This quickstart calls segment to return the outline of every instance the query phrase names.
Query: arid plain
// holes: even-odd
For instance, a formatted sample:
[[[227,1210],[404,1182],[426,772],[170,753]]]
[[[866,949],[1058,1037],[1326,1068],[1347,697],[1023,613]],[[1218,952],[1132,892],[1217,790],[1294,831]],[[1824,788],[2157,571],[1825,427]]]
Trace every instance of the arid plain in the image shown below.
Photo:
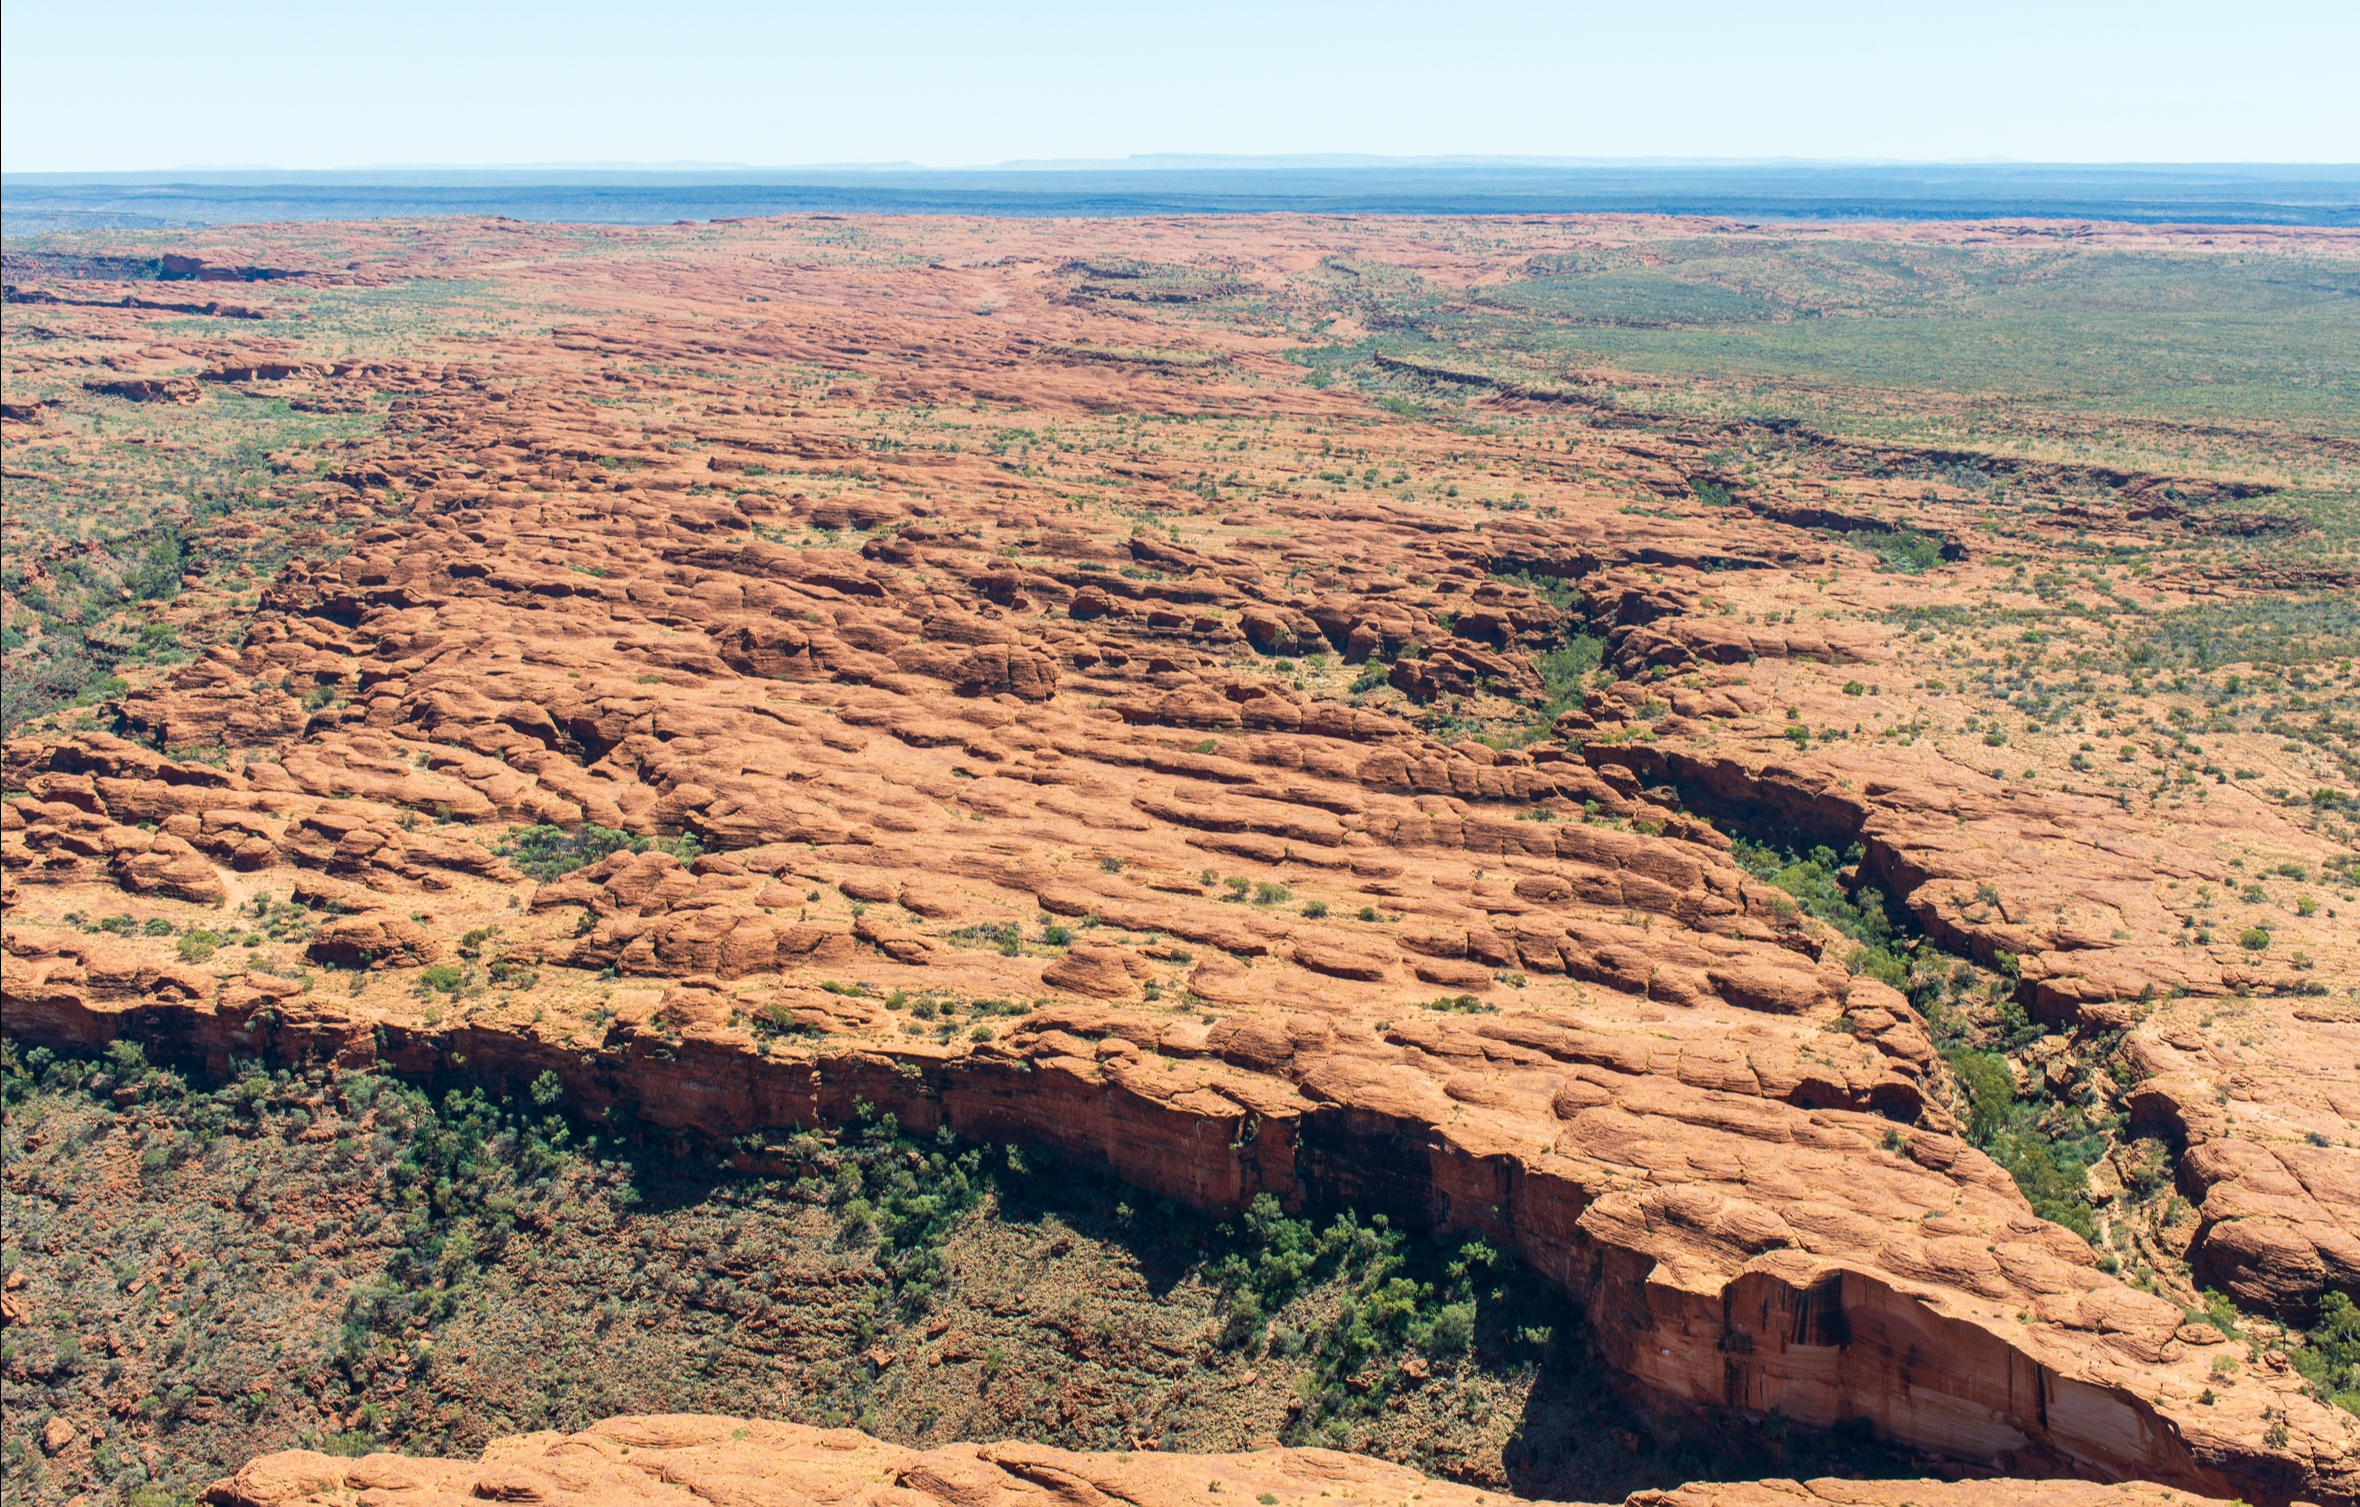
[[[2360,1499],[2360,918],[2354,510],[2360,236],[1998,224],[1805,230],[1656,219],[1002,221],[805,218],[644,230],[451,221],[50,239],[9,250],[6,338],[6,1406],[11,1497],[165,1504],[212,1488],[211,1501],[1059,1499],[1583,1499],[1715,1479],[1667,1502]]]

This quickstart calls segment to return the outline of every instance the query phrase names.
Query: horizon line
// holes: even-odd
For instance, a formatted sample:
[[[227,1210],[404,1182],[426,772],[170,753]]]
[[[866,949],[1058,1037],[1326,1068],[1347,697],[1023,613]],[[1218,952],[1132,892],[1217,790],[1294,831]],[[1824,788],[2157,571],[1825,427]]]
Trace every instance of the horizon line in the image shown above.
[[[935,165],[906,160],[781,164],[688,160],[350,164],[327,167],[291,168],[251,163],[103,169],[0,168],[0,178],[93,179],[143,177],[174,174],[302,176],[405,173],[562,173],[775,174],[808,173],[896,175],[1013,173],[1055,175],[1100,172],[1162,173],[1196,171],[1376,171],[1409,169],[1640,170],[1917,169],[2087,170],[2360,171],[2360,162],[2125,159],[2109,161],[2046,160],[2003,157],[1968,158],[1726,157],[1593,157],[1444,154],[1420,156],[1332,153],[1239,154],[1146,153],[1120,158],[1017,158],[994,163]]]

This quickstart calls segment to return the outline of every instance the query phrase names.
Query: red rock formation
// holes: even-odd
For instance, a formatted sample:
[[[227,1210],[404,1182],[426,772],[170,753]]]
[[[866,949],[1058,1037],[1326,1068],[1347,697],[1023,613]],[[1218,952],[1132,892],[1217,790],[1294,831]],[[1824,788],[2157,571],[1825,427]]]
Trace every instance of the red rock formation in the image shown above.
[[[856,1432],[746,1419],[672,1415],[612,1418],[576,1434],[546,1432],[494,1441],[474,1463],[374,1454],[355,1460],[296,1450],[260,1457],[204,1493],[213,1507],[342,1507],[360,1492],[376,1507],[430,1507],[474,1501],[528,1501],[572,1507],[727,1500],[748,1507],[786,1507],[816,1500],[886,1507],[1015,1507],[1047,1497],[1089,1503],[1120,1501],[1143,1507],[1207,1507],[1229,1498],[1419,1500],[1446,1507],[1521,1500],[1422,1476],[1402,1467],[1322,1449],[1268,1449],[1240,1455],[1082,1454],[1020,1441],[954,1445],[923,1451],[881,1442]],[[1825,1479],[1693,1486],[1633,1495],[1630,1507],[2109,1507],[2208,1506],[2208,1498],[2155,1486],[2009,1480],[1874,1482]]]

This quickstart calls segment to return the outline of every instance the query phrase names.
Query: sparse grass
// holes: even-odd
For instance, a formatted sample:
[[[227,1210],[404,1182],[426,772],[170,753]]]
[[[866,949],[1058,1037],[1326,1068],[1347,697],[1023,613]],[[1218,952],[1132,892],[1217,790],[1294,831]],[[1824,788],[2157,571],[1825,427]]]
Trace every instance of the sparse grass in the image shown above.
[[[1608,401],[1663,414],[1797,418],[1855,437],[1967,444],[2031,455],[2065,440],[2086,456],[2154,462],[2320,468],[2326,457],[2299,455],[2300,431],[2354,437],[2360,367],[2359,273],[2349,263],[2182,250],[1991,249],[1835,240],[1794,241],[1768,235],[1650,242],[1645,248],[1535,260],[1531,275],[1490,292],[1445,334],[1501,359],[1562,370],[1609,364],[1655,377],[1664,385],[1605,394]],[[2220,425],[2246,433],[2192,444],[2179,425]],[[1987,398],[2008,395],[2010,413],[1995,413]]]
[[[2191,607],[2162,616],[2153,624],[2152,640],[2169,658],[2201,673],[2231,663],[2290,667],[2313,666],[2360,657],[2360,603],[2344,594],[2259,595],[2216,606]]]

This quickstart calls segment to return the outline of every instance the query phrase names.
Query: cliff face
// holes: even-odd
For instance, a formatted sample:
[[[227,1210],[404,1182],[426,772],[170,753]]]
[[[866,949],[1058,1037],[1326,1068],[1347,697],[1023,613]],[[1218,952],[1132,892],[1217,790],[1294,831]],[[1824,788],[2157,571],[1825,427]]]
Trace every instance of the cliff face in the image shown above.
[[[1018,1441],[957,1445],[920,1452],[855,1433],[729,1417],[615,1417],[576,1434],[541,1433],[496,1441],[476,1463],[378,1454],[351,1461],[299,1450],[261,1457],[205,1492],[210,1507],[351,1507],[355,1502],[412,1507],[487,1500],[583,1507],[724,1500],[756,1507],[823,1501],[874,1507],[1016,1507],[1048,1501],[1166,1507],[1268,1496],[1282,1502],[1344,1499],[1427,1502],[1453,1507],[1520,1500],[1431,1479],[1400,1467],[1328,1450],[1274,1448],[1241,1455],[1081,1454]],[[1701,1485],[1635,1495],[1630,1503],[1656,1507],[2141,1507],[2167,1502],[2205,1504],[2208,1499],[2156,1486],[2010,1480],[1873,1482],[1820,1480]]]
[[[1047,1144],[1201,1208],[1342,1206],[1497,1239],[1581,1299],[1613,1365],[1661,1398],[1846,1423],[1991,1469],[2141,1478],[2270,1501],[2360,1493],[2348,1421],[2260,1348],[2233,1387],[2212,1367],[2219,1329],[2183,1323],[2199,1282],[2297,1320],[2355,1281],[2356,1024],[2334,997],[2357,977],[2326,835],[2221,777],[2212,801],[2101,785],[2088,752],[2021,723],[1953,740],[1960,654],[1925,629],[2063,588],[1979,557],[1982,493],[1936,480],[1931,458],[1727,428],[1641,434],[1496,388],[1475,431],[1409,419],[1301,381],[1276,336],[1216,322],[1154,325],[1076,284],[1090,232],[940,227],[941,264],[782,263],[779,226],[596,250],[602,312],[577,308],[581,246],[527,228],[380,247],[371,277],[480,275],[551,319],[460,352],[321,362],[214,341],[189,411],[234,390],[384,418],[343,453],[281,456],[277,494],[308,542],[249,595],[192,577],[183,611],[235,631],[5,745],[6,1031],[28,1045],[142,1041],[159,1060],[393,1067],[422,1081],[554,1086],[584,1115],[727,1146],[758,1170],[793,1131],[887,1109],[908,1125]],[[1967,1108],[1925,1012],[1733,851],[1730,830],[1828,846],[1829,885],[1882,884],[1923,933],[1911,981],[2012,1056],[2000,1083],[2116,1140],[2058,1180],[2102,1247],[2036,1215],[2015,1179],[1959,1133]],[[2024,516],[2022,552],[2164,537],[2169,518],[2115,507]],[[1341,252],[1312,224],[1220,229],[1273,288]],[[1508,252],[1451,254],[1385,230],[1382,253],[1468,285],[1514,270]],[[2233,587],[2177,568],[2105,585],[2160,612]],[[1858,540],[1902,532],[1927,547],[1910,572],[1880,570]],[[2239,939],[2228,905],[2279,908]]]
[[[238,1057],[358,1067],[382,1061],[407,1074],[522,1090],[552,1072],[585,1111],[738,1146],[739,1165],[761,1171],[786,1148],[752,1149],[745,1136],[848,1121],[864,1105],[915,1128],[1040,1143],[1202,1208],[1229,1209],[1267,1191],[1289,1206],[1358,1207],[1423,1226],[1477,1231],[1511,1248],[1585,1302],[1608,1361],[1663,1398],[1829,1425],[1866,1418],[1881,1436],[2008,1471],[2161,1481],[2190,1489],[2335,1493],[2342,1428],[2284,1372],[2207,1402],[2209,1350],[2182,1340],[2179,1310],[2100,1273],[2085,1242],[2032,1216],[2009,1177],[1955,1134],[1771,1096],[1753,1065],[1779,1062],[1774,1036],[1735,1061],[1717,1043],[1743,1021],[1654,1021],[1647,1032],[1511,1012],[1370,1026],[1332,1016],[1239,1011],[1212,1027],[1099,1004],[1050,1005],[1022,1018],[1005,1039],[930,1050],[840,1024],[817,1044],[775,1047],[727,1019],[726,996],[709,986],[617,994],[621,1010],[595,1042],[551,1040],[524,1029],[422,1028],[233,984],[214,997],[170,1002],[92,945],[75,954],[8,958],[11,1031],[22,1039],[94,1047],[124,1034],[224,1070]],[[2269,1415],[2306,1430],[2308,1479],[2238,1434],[2268,1431]],[[1750,1091],[1699,1084],[1707,1070],[1753,1073]]]

